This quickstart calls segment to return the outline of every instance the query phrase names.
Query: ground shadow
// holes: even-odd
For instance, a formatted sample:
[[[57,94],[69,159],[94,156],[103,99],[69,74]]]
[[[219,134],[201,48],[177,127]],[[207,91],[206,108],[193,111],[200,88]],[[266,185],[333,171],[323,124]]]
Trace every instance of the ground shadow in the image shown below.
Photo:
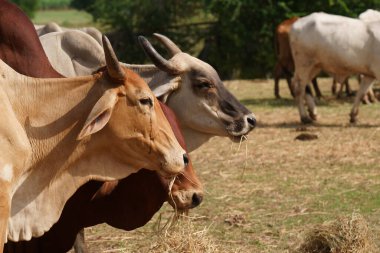
[[[241,103],[247,106],[261,106],[282,107],[291,107],[296,105],[294,99],[292,98],[283,98],[279,99],[273,98],[260,98],[256,99],[244,99],[240,100]],[[335,97],[330,96],[326,96],[319,99],[315,99],[317,107],[320,106],[330,106],[340,104],[349,103],[353,103],[353,97],[343,97],[338,99]]]
[[[380,124],[359,124],[361,123],[353,124],[345,124],[331,123],[333,124],[325,123],[321,123],[317,122],[310,124],[304,124],[297,121],[293,121],[276,123],[265,123],[258,121],[257,126],[257,128],[276,128],[295,129],[306,128],[310,127],[325,128],[376,128],[380,127]]]

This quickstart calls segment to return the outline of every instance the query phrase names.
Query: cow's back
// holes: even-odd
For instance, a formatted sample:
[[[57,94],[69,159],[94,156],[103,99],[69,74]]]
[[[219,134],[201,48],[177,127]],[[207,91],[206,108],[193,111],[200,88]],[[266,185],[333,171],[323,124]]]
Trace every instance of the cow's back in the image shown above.
[[[68,30],[68,31],[48,33],[39,38],[48,57],[52,65],[63,75],[67,77],[71,77],[89,75],[100,68],[100,67],[105,65],[105,60],[102,46],[91,36],[84,32],[77,30]]]
[[[16,5],[5,0],[0,0],[0,58],[18,72],[28,76],[45,78],[50,77],[61,77],[61,75],[53,69],[48,60],[40,42],[34,27],[28,18]]]
[[[290,32],[290,43],[297,70],[297,63],[303,64],[308,61],[320,67],[328,72],[340,74],[351,73],[353,69],[355,73],[369,73],[368,60],[371,56],[373,48],[373,38],[368,31],[365,23],[357,19],[323,13],[314,13],[300,19],[294,23]]]

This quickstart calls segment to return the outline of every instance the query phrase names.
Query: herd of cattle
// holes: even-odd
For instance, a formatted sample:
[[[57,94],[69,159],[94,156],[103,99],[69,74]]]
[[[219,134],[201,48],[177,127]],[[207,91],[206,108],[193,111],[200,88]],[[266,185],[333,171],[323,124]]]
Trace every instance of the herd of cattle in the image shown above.
[[[357,19],[323,13],[314,13],[301,18],[295,17],[284,21],[276,28],[276,45],[278,61],[275,67],[275,96],[279,98],[278,80],[280,76],[285,75],[291,92],[297,104],[302,122],[307,123],[317,120],[317,112],[311,89],[308,85],[312,81],[317,97],[321,97],[321,93],[317,85],[316,76],[323,70],[334,78],[333,92],[335,92],[337,82],[341,84],[340,93],[344,84],[347,94],[351,93],[348,83],[348,78],[353,75],[358,75],[360,84],[359,90],[356,94],[353,107],[350,114],[350,123],[356,123],[361,99],[376,101],[372,86],[376,80],[380,78],[380,30],[380,12],[373,10],[368,10],[360,14]],[[307,104],[308,114],[305,108]]]
[[[154,65],[138,65],[119,62],[108,39],[95,28],[69,29],[60,27],[54,23],[42,26],[34,25],[18,7],[7,0],[0,0],[0,105],[3,120],[0,124],[0,234],[0,251],[9,253],[66,252],[76,244],[76,252],[86,252],[83,236],[83,228],[103,223],[125,230],[131,230],[145,225],[167,200],[176,210],[186,210],[198,206],[203,199],[203,190],[187,152],[194,151],[214,136],[224,136],[238,142],[256,126],[255,115],[245,107],[225,88],[216,71],[208,64],[181,51],[175,43],[165,36],[158,34],[153,35],[172,54],[170,59],[163,58],[145,37],[139,36],[139,43]],[[286,21],[277,28],[279,62],[276,67],[275,93],[279,98],[278,77],[284,73],[298,106],[302,122],[308,123],[318,118],[311,90],[307,85],[312,79],[317,96],[321,96],[315,77],[322,70],[332,75],[336,81],[343,84],[352,74],[361,74],[361,83],[351,114],[352,123],[356,120],[359,102],[375,80],[380,78],[380,33],[376,33],[380,14],[375,11],[367,11],[357,19],[319,13]],[[304,109],[305,100],[309,114]]]

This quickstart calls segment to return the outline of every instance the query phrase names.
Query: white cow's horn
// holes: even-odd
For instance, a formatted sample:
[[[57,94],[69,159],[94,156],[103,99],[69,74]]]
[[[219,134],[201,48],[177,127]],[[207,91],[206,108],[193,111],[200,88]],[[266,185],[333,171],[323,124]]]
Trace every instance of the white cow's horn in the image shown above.
[[[153,35],[163,44],[172,55],[173,56],[178,53],[182,52],[180,48],[171,40],[167,37],[158,33],[154,33]]]
[[[175,75],[180,73],[180,70],[171,62],[165,59],[156,51],[148,40],[143,36],[139,36],[138,39],[140,44],[147,55],[158,68],[163,71]]]

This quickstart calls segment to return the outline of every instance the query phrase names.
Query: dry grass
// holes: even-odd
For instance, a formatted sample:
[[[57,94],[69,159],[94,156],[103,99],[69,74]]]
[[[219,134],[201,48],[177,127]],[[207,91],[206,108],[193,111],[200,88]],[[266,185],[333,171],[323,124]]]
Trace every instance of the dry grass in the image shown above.
[[[154,240],[146,251],[146,252],[157,253],[166,252],[175,253],[179,252],[184,253],[217,253],[222,252],[213,240],[208,234],[208,228],[206,227],[200,230],[196,228],[193,221],[191,217],[187,216],[181,216],[179,219],[169,224],[165,224],[163,227],[159,226],[154,237]]]
[[[228,88],[256,114],[259,125],[240,146],[224,138],[215,138],[198,150],[191,154],[194,166],[204,184],[206,192],[203,204],[191,212],[192,221],[191,225],[183,225],[184,230],[177,235],[189,231],[187,235],[176,237],[180,242],[170,242],[170,237],[163,238],[157,237],[157,220],[165,222],[172,217],[172,208],[167,205],[144,227],[130,232],[126,232],[102,225],[87,229],[87,240],[92,252],[150,252],[150,247],[157,244],[164,253],[167,245],[174,243],[186,246],[186,240],[192,239],[193,231],[203,231],[207,227],[207,233],[202,234],[202,240],[213,242],[217,250],[228,252],[251,253],[280,253],[293,252],[304,239],[303,234],[314,226],[341,216],[359,213],[369,222],[369,231],[373,236],[375,244],[380,245],[380,104],[361,106],[358,125],[354,126],[348,125],[351,99],[337,101],[330,96],[331,79],[324,79],[321,83],[322,91],[326,97],[318,103],[319,119],[318,124],[306,127],[299,124],[298,113],[286,89],[285,83],[281,83],[283,99],[279,100],[273,98],[273,80],[235,81],[227,83]],[[317,134],[318,138],[308,141],[294,140],[301,133]]]
[[[379,251],[374,244],[371,232],[369,230],[367,221],[359,214],[353,213],[352,215],[340,217],[336,220],[326,222],[321,225],[316,225],[312,230],[307,233],[303,243],[299,246],[298,253],[374,253]]]

